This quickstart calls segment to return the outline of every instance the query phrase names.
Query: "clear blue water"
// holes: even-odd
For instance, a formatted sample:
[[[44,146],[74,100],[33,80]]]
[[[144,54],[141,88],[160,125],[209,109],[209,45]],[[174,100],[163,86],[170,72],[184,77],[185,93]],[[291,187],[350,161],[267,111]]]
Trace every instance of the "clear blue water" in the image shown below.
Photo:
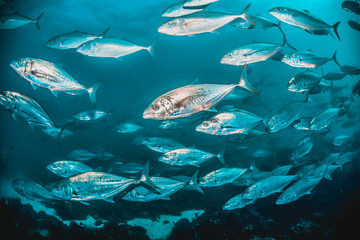
[[[249,167],[254,160],[261,171],[269,171],[279,166],[290,164],[289,157],[299,139],[310,133],[289,127],[275,134],[268,134],[245,142],[233,141],[226,137],[208,135],[195,131],[193,124],[177,130],[159,129],[159,121],[142,119],[142,113],[155,98],[168,91],[188,84],[197,78],[203,83],[229,84],[239,82],[241,67],[220,64],[221,57],[232,49],[252,41],[282,43],[282,36],[277,28],[261,29],[240,29],[227,25],[219,29],[219,34],[205,33],[190,37],[170,36],[158,33],[157,28],[167,20],[160,15],[166,8],[177,1],[170,0],[104,1],[66,0],[62,1],[14,0],[12,5],[16,11],[30,18],[36,18],[40,13],[46,12],[40,21],[40,32],[33,23],[14,30],[0,30],[0,89],[20,92],[34,99],[43,107],[58,126],[63,126],[71,121],[74,113],[92,107],[87,95],[73,96],[62,94],[55,98],[49,90],[41,88],[35,90],[9,66],[10,61],[23,57],[40,58],[57,64],[81,83],[88,87],[101,80],[105,81],[97,93],[97,108],[106,111],[114,110],[112,117],[94,124],[77,125],[71,129],[75,134],[60,141],[46,135],[38,129],[31,130],[24,120],[15,121],[5,109],[0,110],[1,149],[12,147],[2,164],[1,176],[4,182],[19,178],[27,178],[44,185],[61,180],[45,168],[49,163],[62,159],[73,149],[95,150],[100,148],[115,155],[115,160],[107,161],[96,160],[89,162],[92,168],[107,172],[115,161],[138,163],[142,165],[151,160],[150,175],[170,177],[175,174],[156,160],[161,155],[135,143],[138,137],[167,137],[178,141],[188,147],[194,147],[213,153],[225,149],[225,162],[228,167]],[[46,203],[47,207],[55,209],[61,220],[82,220],[91,215],[96,220],[112,223],[96,230],[102,239],[114,236],[120,239],[144,239],[146,234],[143,229],[130,227],[117,235],[110,229],[118,229],[120,224],[132,219],[145,218],[154,220],[161,215],[178,215],[187,210],[205,210],[204,214],[192,224],[185,222],[177,224],[171,235],[170,239],[251,239],[256,236],[280,239],[315,239],[336,238],[341,230],[346,229],[350,214],[359,213],[359,163],[358,157],[332,174],[333,181],[324,180],[314,189],[313,193],[287,205],[275,205],[278,194],[257,201],[256,203],[234,211],[223,211],[222,207],[227,200],[246,189],[227,185],[222,187],[206,189],[205,194],[194,192],[180,191],[173,196],[171,201],[158,201],[147,203],[126,202],[119,197],[115,198],[115,204],[98,201],[90,202],[89,207],[76,202],[69,204],[59,201]],[[331,25],[341,20],[339,31],[342,41],[332,37],[312,35],[299,28],[282,24],[283,29],[290,44],[301,50],[312,50],[330,58],[336,49],[339,64],[360,66],[359,57],[359,33],[348,26],[347,21],[359,17],[343,10],[340,1],[334,0],[302,1],[257,0],[252,3],[249,14],[259,14],[277,22],[267,11],[273,7],[286,6],[301,10],[306,9]],[[259,95],[248,97],[244,100],[221,102],[218,106],[232,104],[266,118],[288,103],[304,99],[305,95],[287,91],[286,84],[296,74],[304,70],[294,68],[277,61],[269,60],[248,65],[248,79],[260,91]],[[94,58],[82,55],[73,50],[59,51],[48,48],[45,44],[49,39],[59,34],[77,30],[99,35],[107,27],[111,27],[106,37],[120,37],[146,47],[158,36],[153,59],[145,50],[123,57],[123,61],[111,58]],[[340,116],[331,124],[331,129],[321,140],[317,141],[309,157],[311,162],[319,161],[334,152],[359,150],[359,97],[355,97],[345,116]],[[57,223],[55,228],[43,215],[39,216],[14,199],[7,206],[2,199],[2,210],[11,216],[2,227],[10,229],[4,236],[10,239],[25,239],[33,229],[46,229],[51,232],[46,237],[55,239],[59,236],[84,236],[95,239],[86,228],[67,228]],[[310,96],[311,100],[306,106],[301,116],[313,116],[331,106],[336,94],[348,97],[359,76],[347,76],[342,80],[334,82],[334,86],[345,87],[334,94],[330,91]],[[251,1],[221,0],[207,7],[209,11],[237,14]],[[126,134],[117,133],[110,128],[117,122],[132,122],[144,127],[142,131]],[[350,135],[353,141],[345,150],[335,148],[331,143],[333,138],[340,135]],[[223,166],[219,161],[214,158],[200,167],[200,177]],[[293,227],[302,219],[312,222],[311,231],[307,232],[303,229],[298,234]],[[271,150],[275,155],[255,160],[250,154],[259,149]],[[338,70],[333,61],[315,70],[320,74]],[[194,167],[177,170],[176,175],[192,176]],[[2,14],[13,11],[11,6],[1,6]],[[24,236],[15,235],[19,225],[24,231]],[[2,195],[5,199],[10,194],[3,190]]]

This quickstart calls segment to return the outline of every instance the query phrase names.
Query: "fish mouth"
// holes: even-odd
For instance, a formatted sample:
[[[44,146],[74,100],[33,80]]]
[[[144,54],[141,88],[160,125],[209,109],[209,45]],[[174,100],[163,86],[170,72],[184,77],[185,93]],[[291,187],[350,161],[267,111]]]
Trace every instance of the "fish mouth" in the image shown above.
[[[156,119],[153,113],[149,112],[150,111],[145,110],[143,114],[143,118],[146,119]]]
[[[12,61],[8,64],[12,67],[12,68],[16,70],[18,66],[18,64],[16,60]]]
[[[161,33],[166,34],[165,31],[165,29],[163,25],[162,25],[158,28],[158,32]]]

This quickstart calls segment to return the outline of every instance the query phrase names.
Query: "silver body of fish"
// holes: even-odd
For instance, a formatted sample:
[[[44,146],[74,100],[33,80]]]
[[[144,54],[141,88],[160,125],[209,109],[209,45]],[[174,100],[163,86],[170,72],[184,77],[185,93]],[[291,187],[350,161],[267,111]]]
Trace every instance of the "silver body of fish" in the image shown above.
[[[248,199],[243,197],[243,193],[241,193],[232,198],[225,203],[223,207],[223,210],[233,210],[245,207],[245,206],[254,202],[255,202],[256,199]]]
[[[329,126],[343,108],[328,108],[321,112],[316,116],[315,116],[311,122],[310,130],[315,131],[320,131],[325,129],[329,127]]]
[[[197,12],[204,10],[201,8],[185,8],[183,7],[183,3],[178,3],[171,6],[163,12],[162,17],[169,17],[171,18],[178,17],[191,14]]]
[[[35,58],[26,57],[11,62],[10,65],[21,77],[30,82],[30,83],[36,90],[37,86],[49,89],[52,93],[56,96],[58,92],[62,92],[73,95],[76,95],[80,93],[87,92],[89,95],[92,102],[95,103],[95,94],[98,87],[100,83],[95,84],[92,88],[87,88],[82,85],[76,80],[61,68],[55,64],[41,59]]]
[[[42,16],[45,13],[41,13],[36,19],[30,19],[27,17],[23,16],[19,14],[15,14],[3,15],[0,17],[0,29],[16,29],[25,25],[32,23],[36,24],[36,26],[40,31],[39,21]]]
[[[335,63],[340,66],[337,61],[336,58],[336,51],[334,54],[332,58],[329,58],[317,53],[310,51],[296,51],[296,52],[285,54],[281,60],[281,62],[282,62],[293,67],[300,68],[315,68],[320,66],[330,61],[334,60]]]
[[[218,1],[220,0],[186,0],[183,4],[184,7],[195,7],[204,6]]]
[[[123,123],[121,123],[117,124],[114,128],[115,131],[119,133],[131,133],[139,131],[143,129],[144,127],[141,126],[133,123],[127,122]]]
[[[246,65],[244,65],[240,80],[238,84],[231,84],[227,85],[221,84],[199,84],[189,85],[175,89],[162,95],[154,100],[147,109],[143,112],[143,118],[148,119],[167,120],[186,117],[199,112],[208,110],[210,109],[227,95],[236,87],[242,87],[254,93],[258,93],[254,88],[247,80],[246,69]]]
[[[16,179],[11,182],[11,184],[14,190],[22,196],[31,200],[40,201],[48,201],[57,200],[58,198],[52,194],[52,193],[42,186],[34,182],[28,180],[20,179]]]
[[[66,161],[58,161],[51,163],[46,168],[58,176],[66,178],[69,177],[83,173],[93,171],[93,169],[84,164],[80,162],[74,161],[64,160]]]
[[[100,119],[103,118],[108,115],[108,113],[97,109],[91,109],[87,110],[83,110],[78,112],[74,114],[74,119],[81,121],[95,121]]]
[[[159,157],[159,161],[168,164],[178,166],[184,166],[191,165],[199,167],[200,164],[213,158],[218,158],[224,165],[223,152],[221,152],[218,154],[212,154],[201,150],[190,148],[181,148],[183,149],[178,149],[166,152],[161,156]]]
[[[290,160],[294,161],[300,158],[301,158],[309,153],[314,145],[315,141],[314,136],[307,136],[303,138],[299,140],[299,141],[296,145],[296,146],[295,150],[291,153]]]
[[[314,72],[310,71],[306,71],[295,75],[289,82],[287,86],[288,91],[300,93],[308,92],[318,86],[319,83],[322,78],[322,76]]]
[[[236,179],[240,177],[243,174],[249,170],[246,168],[222,168],[220,169],[219,169],[209,173],[203,177],[201,179],[199,183],[200,188],[201,187],[215,187],[220,186],[231,183]]]
[[[221,113],[204,122],[200,124],[196,127],[196,131],[202,132],[213,135],[227,135],[243,133],[241,134],[247,134],[247,131],[251,129],[256,126],[259,122],[264,120],[262,118],[254,114],[244,110],[234,112],[227,112]]]
[[[186,147],[180,143],[179,142],[172,139],[160,137],[148,137],[150,138],[145,138],[140,140],[142,144],[146,146],[150,149],[157,152],[164,153],[173,150],[181,148],[182,148]]]

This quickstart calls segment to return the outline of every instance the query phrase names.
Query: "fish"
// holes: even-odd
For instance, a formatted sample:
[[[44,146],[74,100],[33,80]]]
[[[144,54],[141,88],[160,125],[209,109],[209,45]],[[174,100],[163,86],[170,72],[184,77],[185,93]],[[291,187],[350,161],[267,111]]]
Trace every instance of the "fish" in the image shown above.
[[[326,74],[325,74],[323,78],[326,80],[334,81],[335,80],[340,80],[344,78],[344,77],[348,74],[341,71],[333,71],[335,72],[330,72]]]
[[[251,156],[257,158],[266,158],[274,154],[274,153],[265,149],[259,149],[255,150],[255,151],[251,153]]]
[[[184,7],[196,7],[208,5],[215,2],[220,1],[218,0],[186,0],[183,4]]]
[[[342,41],[338,33],[338,27],[340,22],[335,23],[334,25],[330,25],[326,23],[322,20],[309,13],[307,10],[301,11],[294,9],[286,7],[276,7],[269,10],[269,13],[279,20],[290,25],[298,27],[304,29],[309,33],[317,35],[326,35],[331,34],[329,29],[334,29],[334,31],[339,40]]]
[[[240,15],[232,15],[223,13],[206,11],[192,13],[192,14],[180,17],[175,18],[168,21],[163,24],[158,28],[158,32],[169,35],[178,36],[190,36],[203,33],[210,32],[214,33],[219,28],[229,23],[238,18],[242,18],[252,23],[254,22],[247,16],[247,12],[251,4],[248,4]]]
[[[313,118],[314,117],[304,117],[300,118],[294,121],[291,125],[293,127],[298,130],[306,130],[304,131],[310,130],[311,122]]]
[[[306,136],[298,141],[296,145],[296,147],[292,153],[291,152],[290,160],[294,161],[301,158],[309,153],[313,147],[315,143],[315,139],[313,135],[309,136]]]
[[[34,100],[27,96],[17,92],[9,91],[0,91],[0,105],[4,107],[8,111],[11,113],[13,118],[17,121],[17,117],[21,118],[28,122],[28,123],[32,130],[35,127],[39,127],[42,129],[53,129],[54,135],[59,136],[61,128],[57,127],[53,121],[42,107]]]
[[[183,7],[183,3],[179,3],[172,5],[163,12],[162,17],[169,17],[171,18],[178,17],[191,14],[197,12],[201,11],[203,10],[202,6],[201,8],[185,8]]]
[[[116,170],[122,172],[120,173],[130,174],[134,174],[139,173],[143,170],[143,166],[137,163],[126,163],[121,165],[117,167],[116,166]]]
[[[345,73],[351,76],[356,75],[360,75],[360,68],[354,66],[348,65],[344,65],[340,67],[340,70]]]
[[[243,193],[242,193],[235,196],[229,200],[224,204],[222,209],[225,210],[233,210],[245,207],[247,205],[255,202],[255,199],[248,199],[243,197]]]
[[[244,65],[241,75],[239,83],[226,85],[224,84],[199,84],[187,85],[168,92],[155,99],[146,109],[143,114],[143,119],[168,120],[182,118],[189,116],[202,111],[216,111],[212,108],[235,88],[240,87],[244,88],[254,93],[259,93],[247,80],[246,65]]]
[[[108,173],[100,172],[88,172],[77,175],[61,180],[53,185],[53,186],[50,190],[51,193],[57,197],[64,200],[85,202],[93,200],[102,200],[106,201],[110,203],[114,203],[113,197],[126,189],[132,185],[138,184],[142,182],[154,188],[159,188],[151,180],[149,176],[149,160],[145,165],[141,178],[139,180],[127,178],[112,174]]]
[[[52,172],[58,176],[66,178],[69,177],[83,173],[93,171],[93,169],[84,164],[80,162],[74,161],[64,160],[66,161],[58,161],[51,163],[47,165],[47,169]]]
[[[61,50],[73,49],[77,48],[84,43],[95,39],[99,39],[103,38],[110,29],[111,28],[107,28],[99,35],[95,35],[88,33],[77,31],[65,33],[56,36],[50,39],[46,44],[46,46],[52,49]]]
[[[336,58],[336,50],[334,53],[332,57],[333,58],[328,58],[320,54],[310,51],[298,51],[287,54],[286,53],[280,61],[290,66],[298,68],[316,68],[330,61],[334,61],[339,67],[340,65]]]
[[[295,120],[297,120],[304,107],[304,101],[299,101],[285,105],[281,108],[267,121],[266,126],[270,133],[274,133],[286,128],[287,127],[291,125]]]
[[[243,110],[234,112],[225,112],[218,114],[207,120],[203,122],[196,127],[196,131],[205,133],[213,135],[227,135],[243,133],[241,134],[247,134],[247,131],[251,129],[257,125],[261,121],[264,119],[250,112]]]
[[[24,26],[30,23],[34,23],[39,31],[40,29],[39,21],[43,14],[45,13],[41,13],[36,19],[31,19],[22,15],[15,13],[16,14],[12,14],[2,15],[0,18],[0,29],[16,29],[20,27]]]
[[[299,177],[295,175],[287,175],[283,176],[271,176],[257,182],[252,185],[246,189],[243,193],[242,197],[246,199],[254,199],[263,198],[275,193],[279,192],[288,185],[295,180],[295,179]]]
[[[236,186],[249,186],[261,180],[271,176],[279,176],[288,174],[288,173],[292,167],[292,165],[288,165],[282,166],[276,168],[271,171],[267,172],[260,171],[255,167],[254,162],[253,163],[250,167],[250,170],[241,175],[241,176],[233,181],[232,184]]]
[[[192,165],[200,168],[200,164],[209,160],[210,159],[214,158],[218,158],[221,163],[224,164],[224,160],[223,156],[224,150],[223,150],[218,154],[217,155],[213,154],[200,150],[192,148],[180,148],[182,149],[177,149],[166,152],[161,156],[157,159],[161,162],[171,165],[176,166],[185,166]]]
[[[74,134],[73,132],[67,129],[64,128],[67,126],[65,126],[61,128],[54,126],[51,126],[47,127],[41,128],[41,131],[48,135],[49,136],[55,138],[59,138],[60,140],[64,138],[66,138]]]
[[[240,177],[243,174],[249,170],[246,168],[221,168],[216,170],[209,173],[200,179],[199,186],[208,188],[209,187],[216,187],[231,183],[236,179]]]
[[[61,68],[55,64],[38,58],[25,57],[18,60],[11,61],[10,65],[21,77],[30,82],[30,83],[35,90],[38,86],[49,89],[56,97],[59,92],[63,92],[72,95],[76,95],[83,92],[87,92],[89,94],[91,102],[95,105],[96,99],[95,95],[98,88],[102,83],[102,82],[95,83],[91,88],[87,88],[82,85],[66,72]]]
[[[107,116],[111,116],[112,112],[112,110],[109,112],[105,112],[101,110],[95,109],[86,109],[88,110],[83,110],[75,113],[74,115],[74,119],[80,121],[84,122],[91,121],[95,121],[103,118]]]
[[[318,115],[314,117],[312,121],[311,122],[310,130],[315,131],[319,131],[327,129],[332,122],[343,109],[344,108],[328,108],[323,111],[318,113]]]
[[[360,31],[360,22],[357,20],[349,20],[348,23],[348,25],[352,28],[357,31]]]
[[[302,93],[311,91],[313,89],[318,86],[322,78],[322,76],[314,72],[307,70],[307,71],[296,74],[289,82],[287,86],[287,90],[293,92]]]
[[[172,139],[160,137],[151,137],[147,138],[144,138],[138,139],[139,143],[144,145],[150,149],[151,150],[158,152],[163,153],[173,150],[181,148],[185,148],[186,147],[182,144]]]
[[[344,1],[341,5],[344,10],[357,15],[360,15],[360,4],[356,1]]]
[[[119,133],[133,133],[141,130],[145,128],[141,126],[133,123],[127,122],[122,123],[116,124],[116,126],[114,128],[115,131]]]
[[[79,46],[76,50],[77,52],[87,56],[94,57],[115,58],[120,59],[124,56],[137,52],[141,50],[147,50],[153,58],[154,56],[154,46],[156,42],[157,37],[151,45],[146,47],[144,46],[137,45],[131,42],[118,38],[99,38],[84,43]]]
[[[333,145],[338,147],[348,145],[352,142],[352,136],[346,135],[340,135],[333,138],[332,145],[333,143]]]
[[[359,81],[357,81],[356,85],[355,83],[352,89],[352,94],[355,96],[360,96],[360,79]]]
[[[279,29],[279,25],[262,16],[258,15],[250,15],[250,19],[256,24],[253,24],[241,18],[238,18],[231,22],[230,25],[234,27],[246,29],[265,29],[274,27],[278,27]]]
[[[70,159],[76,160],[79,161],[87,161],[93,159],[98,158],[98,154],[91,152],[87,150],[81,149],[77,149],[72,151],[66,156]]]
[[[287,40],[283,31],[279,28],[283,36],[283,41],[282,45],[273,43],[269,43],[255,42],[248,44],[243,45],[229,52],[221,58],[221,64],[225,64],[229,65],[240,66],[245,64],[249,64],[267,60],[279,52],[279,51],[286,46],[296,50],[296,49],[288,44]]]
[[[330,180],[332,180],[331,175],[334,171],[340,167],[340,165],[338,165],[327,163],[320,163],[322,164],[310,166],[310,168],[306,169],[303,170],[302,175],[306,178],[320,178],[318,177],[324,178]]]
[[[287,204],[291,202],[295,201],[308,194],[311,194],[311,191],[319,184],[322,179],[321,177],[319,178],[308,178],[300,179],[294,183],[292,184],[287,188],[285,190],[278,198],[276,202],[277,205],[283,204]]]
[[[43,202],[49,201],[58,200],[58,198],[45,188],[37,183],[34,182],[29,180],[21,179],[16,179],[11,182],[11,184],[12,188],[18,193],[22,196],[28,199],[36,201]]]

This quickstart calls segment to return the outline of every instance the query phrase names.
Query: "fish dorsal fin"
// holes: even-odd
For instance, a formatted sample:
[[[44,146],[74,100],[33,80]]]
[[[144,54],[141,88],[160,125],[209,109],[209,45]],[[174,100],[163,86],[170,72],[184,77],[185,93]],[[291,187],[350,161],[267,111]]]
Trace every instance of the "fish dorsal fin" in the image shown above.
[[[303,10],[304,12],[309,13],[310,13],[309,10]]]

